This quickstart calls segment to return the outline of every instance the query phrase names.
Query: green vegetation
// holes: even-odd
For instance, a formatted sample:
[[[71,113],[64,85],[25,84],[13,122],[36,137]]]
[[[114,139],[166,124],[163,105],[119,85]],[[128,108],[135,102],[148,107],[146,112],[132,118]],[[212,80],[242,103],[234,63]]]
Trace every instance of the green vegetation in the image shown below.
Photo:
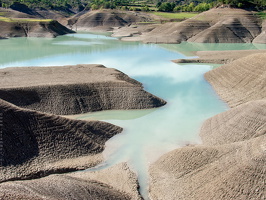
[[[77,11],[81,11],[85,9],[89,9],[93,10],[100,9],[117,9],[139,11],[144,11],[177,12],[202,12],[211,9],[211,8],[225,4],[234,7],[253,10],[262,11],[266,9],[266,0],[0,0],[0,7],[10,8],[23,4],[33,9],[37,8],[41,8],[57,10],[72,13]]]
[[[0,21],[8,22],[12,23],[13,22],[50,22],[54,20],[48,19],[44,19],[28,18],[27,19],[21,18],[14,18],[0,17]]]
[[[262,19],[266,19],[266,12],[261,12],[257,13],[258,16]]]
[[[160,12],[153,12],[151,13],[165,18],[174,19],[185,19],[193,17],[197,15],[199,13],[185,12],[174,13]]]

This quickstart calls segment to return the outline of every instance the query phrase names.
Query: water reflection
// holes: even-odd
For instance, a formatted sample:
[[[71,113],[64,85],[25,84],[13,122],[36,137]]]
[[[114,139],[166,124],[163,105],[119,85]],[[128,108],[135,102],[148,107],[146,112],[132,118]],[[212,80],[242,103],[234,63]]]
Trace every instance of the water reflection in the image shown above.
[[[200,143],[198,132],[201,124],[205,119],[223,111],[227,109],[226,105],[221,102],[210,86],[203,78],[203,74],[214,67],[207,64],[188,64],[184,65],[172,63],[170,60],[192,56],[191,52],[201,50],[228,50],[262,48],[266,48],[266,45],[255,46],[251,44],[202,44],[184,43],[172,45],[167,44],[163,45],[147,44],[143,44],[136,42],[123,42],[113,38],[83,33],[78,34],[73,34],[52,39],[34,39],[16,38],[5,40],[0,40],[0,67],[19,66],[58,66],[84,63],[103,64],[108,67],[116,68],[143,83],[146,90],[168,101],[167,105],[161,108],[148,110],[110,111],[73,116],[78,119],[94,119],[103,120],[115,124],[124,128],[122,133],[110,139],[106,144],[106,148],[104,152],[106,160],[104,164],[91,170],[98,170],[115,164],[121,162],[128,162],[132,168],[138,174],[142,193],[147,199],[148,168],[149,164],[155,161],[161,155],[171,150],[184,145],[189,144]]]

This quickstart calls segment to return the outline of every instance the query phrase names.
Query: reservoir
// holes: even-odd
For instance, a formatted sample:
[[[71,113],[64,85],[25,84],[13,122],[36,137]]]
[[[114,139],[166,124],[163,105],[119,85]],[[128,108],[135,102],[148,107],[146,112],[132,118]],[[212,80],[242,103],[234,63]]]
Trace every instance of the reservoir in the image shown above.
[[[228,109],[226,105],[221,101],[212,88],[204,79],[204,73],[219,65],[205,64],[177,64],[170,61],[175,59],[193,57],[192,51],[198,51],[256,49],[266,49],[266,45],[240,44],[195,44],[191,43],[171,44],[144,44],[137,42],[124,42],[103,34],[77,33],[50,39],[46,38],[13,38],[6,40],[0,40],[0,68],[11,67],[38,66],[56,66],[82,64],[102,64],[108,67],[117,69],[142,83],[145,90],[167,101],[167,105],[160,108],[144,110],[124,110],[104,111],[73,116],[77,119],[88,120],[103,120],[122,127],[124,131],[108,141],[104,152],[105,162],[92,170],[97,170],[114,165],[121,162],[127,162],[133,171],[138,174],[142,195],[147,198],[148,172],[148,166],[163,154],[176,148],[200,143],[199,133],[201,125],[204,120]]]

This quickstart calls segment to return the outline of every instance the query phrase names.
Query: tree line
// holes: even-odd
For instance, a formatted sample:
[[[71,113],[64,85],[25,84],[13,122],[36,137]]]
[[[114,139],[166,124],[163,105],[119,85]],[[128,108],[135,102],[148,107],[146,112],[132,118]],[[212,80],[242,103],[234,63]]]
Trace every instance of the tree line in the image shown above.
[[[75,9],[79,11],[86,9],[90,9],[94,10],[99,9],[113,9],[136,10],[149,11],[153,5],[158,11],[167,12],[178,12],[182,11],[189,12],[200,12],[208,10],[211,8],[224,4],[229,5],[233,7],[254,10],[266,10],[266,0],[145,0],[147,1],[139,0],[0,0],[0,7],[10,8],[14,3],[20,3],[34,9],[38,8],[53,9]]]

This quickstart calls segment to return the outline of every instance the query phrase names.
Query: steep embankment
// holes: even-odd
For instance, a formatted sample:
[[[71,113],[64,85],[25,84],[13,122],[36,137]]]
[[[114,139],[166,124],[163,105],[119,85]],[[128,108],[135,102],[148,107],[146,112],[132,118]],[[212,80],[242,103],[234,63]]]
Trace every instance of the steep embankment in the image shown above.
[[[212,9],[206,12],[202,13],[194,18],[196,20],[205,21],[209,23],[211,27],[199,33],[187,41],[193,42],[214,43],[250,43],[259,35],[261,31],[260,20],[251,12],[239,9],[221,8],[216,9]]]
[[[116,134],[121,132],[122,128],[113,125],[108,123],[96,121],[84,121],[67,119],[59,116],[51,115],[29,110],[23,109],[15,106],[0,99],[1,123],[1,138],[2,142],[1,155],[0,181],[12,180],[41,177],[53,173],[71,171],[94,166],[103,160],[101,153],[104,149],[105,142]]]
[[[151,21],[151,20],[150,16],[144,13],[133,12],[129,11],[111,10],[97,10],[95,11],[91,11],[83,13],[85,14],[75,16],[70,19],[68,25],[78,30],[102,30],[106,31],[113,30],[114,27],[122,27],[130,24],[133,23],[143,21],[141,22]]]
[[[266,50],[229,50],[225,51],[198,51],[194,54],[200,58],[195,58],[181,59],[173,60],[173,62],[178,63],[208,63],[225,64],[229,63],[237,59],[245,57],[252,54],[262,53],[266,53]]]
[[[167,103],[159,98],[143,90],[142,84],[130,78],[121,72],[114,69],[106,68],[101,65],[78,65],[77,66],[47,67],[6,68],[0,70],[0,98],[19,106],[44,112],[63,115],[85,113],[95,111],[115,109],[138,109],[159,107]]]
[[[264,20],[262,24],[262,30],[260,34],[253,40],[253,43],[259,43],[266,44],[266,20]]]
[[[217,115],[205,121],[202,127],[200,135],[203,141],[203,145],[190,146],[174,150],[163,156],[150,167],[150,174],[151,178],[150,187],[150,195],[151,199],[209,200],[213,199],[220,200],[227,199],[231,200],[256,199],[265,199],[266,159],[266,130],[265,126],[266,118],[266,67],[265,54],[254,54],[235,61],[206,73],[205,76],[214,87],[220,96],[228,102],[232,109]]]
[[[197,199],[202,200],[209,200],[213,199],[220,200],[226,199],[231,200],[256,199],[265,199],[265,191],[266,167],[265,169],[266,156],[265,152],[266,148],[266,131],[265,127],[266,115],[266,100],[260,100],[247,103],[208,119],[204,124],[201,131],[201,136],[203,141],[203,145],[192,146],[180,148],[168,153],[163,156],[150,167],[150,174],[151,178],[150,187],[150,199],[191,200]]]
[[[138,40],[142,41],[146,43],[179,43],[183,41],[195,42],[202,43],[245,43],[258,42],[262,43],[258,40],[254,40],[261,32],[261,20],[251,12],[239,9],[225,8],[215,8],[208,11],[202,13],[190,19],[181,22],[171,23],[167,23],[157,27],[151,31],[143,34],[139,37],[131,38],[123,38],[123,40]],[[115,34],[119,34],[120,29],[119,31]]]
[[[231,109],[225,112],[210,118],[204,122],[201,128],[200,135],[204,144],[209,145],[218,145],[247,140],[264,135],[266,135],[266,100],[259,100],[255,101],[252,101],[241,105]]]
[[[254,100],[258,100],[266,98],[266,56],[265,52],[260,54],[254,54],[234,61],[234,62],[227,64],[215,69],[208,72],[205,75],[206,80],[212,85],[215,90],[224,101],[228,103],[230,107],[234,107],[241,104]]]
[[[33,180],[19,181],[8,182],[0,184],[0,199],[10,199],[14,200],[29,199],[33,200],[42,199],[71,199],[80,200],[89,199],[128,200],[132,199],[137,200],[141,199],[137,190],[138,187],[136,175],[132,172],[131,172],[126,164],[120,164],[110,168],[95,172],[83,171],[69,174],[59,175],[52,175],[42,178]]]
[[[265,164],[266,160],[265,151],[266,136],[264,135],[257,138],[236,143],[232,143],[227,145],[215,146],[206,146],[186,147],[172,151],[163,156],[151,166],[150,171],[151,176],[150,191],[151,199],[184,200],[213,200],[222,200],[265,199],[265,187],[266,171]]]
[[[52,20],[36,19],[30,19],[12,18],[8,18],[0,17],[0,27],[1,25],[0,33],[0,37],[4,38],[17,37],[55,37],[59,35],[62,35],[70,33],[74,33],[73,31],[65,27],[56,21]]]

